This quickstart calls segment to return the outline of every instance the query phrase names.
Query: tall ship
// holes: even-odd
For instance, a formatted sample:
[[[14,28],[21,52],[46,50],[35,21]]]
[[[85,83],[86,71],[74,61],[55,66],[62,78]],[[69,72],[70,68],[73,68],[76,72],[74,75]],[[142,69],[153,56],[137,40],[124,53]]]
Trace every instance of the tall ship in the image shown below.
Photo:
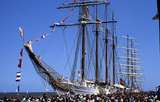
[[[128,36],[129,35],[118,38],[116,32],[116,24],[117,22],[112,11],[111,13],[109,9],[110,2],[107,0],[72,0],[72,1],[65,3],[58,7],[58,9],[66,9],[69,15],[59,22],[53,23],[50,27],[53,34],[57,28],[61,29],[65,29],[65,30],[69,28],[74,31],[77,30],[76,36],[76,40],[74,42],[75,46],[74,53],[69,53],[69,55],[73,56],[72,65],[70,72],[70,76],[69,74],[67,79],[60,73],[56,71],[56,67],[51,67],[43,61],[41,57],[34,52],[32,46],[37,40],[31,40],[24,42],[24,47],[35,69],[38,74],[42,78],[55,90],[62,93],[81,94],[110,94],[115,92],[119,90],[140,90],[140,85],[138,81],[142,75],[139,73],[141,68],[138,66],[137,51],[134,45],[135,41]],[[124,55],[120,56],[120,52],[121,47],[126,52]],[[125,46],[120,47],[119,41],[127,43]],[[43,39],[49,35],[45,33],[39,39]],[[23,31],[21,27],[20,30],[22,36]],[[72,31],[69,32],[72,33]]]

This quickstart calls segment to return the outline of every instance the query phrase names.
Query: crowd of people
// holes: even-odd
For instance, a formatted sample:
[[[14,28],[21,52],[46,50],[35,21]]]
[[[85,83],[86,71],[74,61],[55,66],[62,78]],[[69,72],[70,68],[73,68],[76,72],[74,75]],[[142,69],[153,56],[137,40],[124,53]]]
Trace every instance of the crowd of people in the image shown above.
[[[21,97],[4,97],[0,99],[0,102],[159,102],[158,99],[157,95],[153,94],[143,93],[132,93],[128,94],[120,94],[104,95],[68,95],[70,94],[64,95],[60,95],[48,96],[45,94],[41,95],[43,96],[38,97],[28,96],[24,96],[20,98]]]

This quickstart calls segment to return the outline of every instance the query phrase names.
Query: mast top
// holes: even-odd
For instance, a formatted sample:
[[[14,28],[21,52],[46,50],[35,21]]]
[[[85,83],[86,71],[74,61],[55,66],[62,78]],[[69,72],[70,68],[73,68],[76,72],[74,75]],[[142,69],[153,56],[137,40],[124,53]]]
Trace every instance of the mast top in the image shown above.
[[[64,4],[63,5],[58,7],[57,9],[61,9],[70,8],[76,8],[74,7],[78,8],[77,7],[87,6],[91,6],[100,5],[109,4],[109,1],[107,0],[97,0],[93,1],[86,1],[76,2],[72,3]]]

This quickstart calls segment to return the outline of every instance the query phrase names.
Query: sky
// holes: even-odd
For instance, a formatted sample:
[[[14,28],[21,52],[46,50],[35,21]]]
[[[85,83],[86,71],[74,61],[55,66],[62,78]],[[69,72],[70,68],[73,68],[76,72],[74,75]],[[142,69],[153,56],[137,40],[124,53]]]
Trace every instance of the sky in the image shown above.
[[[61,4],[65,1],[72,1],[70,0],[0,0],[0,46],[0,66],[0,92],[15,92],[17,85],[16,81],[15,83],[16,72],[20,70],[17,67],[18,60],[19,56],[19,52],[23,45],[23,44],[19,36],[18,29],[19,25],[23,27],[25,32],[25,40],[33,39],[39,36],[45,32],[50,32],[49,26],[54,22],[59,21],[67,14],[66,10],[57,10],[56,7]],[[156,0],[111,0],[111,7],[115,14],[117,21],[118,19],[117,28],[117,35],[129,34],[131,36],[135,37],[138,44],[139,56],[141,65],[143,69],[143,84],[144,90],[150,90],[154,89],[158,85],[160,85],[160,80],[159,76],[160,68],[159,43],[158,39],[159,35],[158,25],[158,21],[153,21],[152,18],[156,13]],[[62,39],[62,35],[58,32],[53,33],[49,38],[33,45],[35,52],[42,56],[42,57],[47,63],[55,68],[58,72],[62,72],[65,75],[67,75],[69,69],[61,68],[65,66],[64,59],[64,42],[58,42]],[[22,70],[21,68],[22,74],[22,79],[20,83],[21,91],[45,91],[46,87],[51,89],[37,74],[34,69],[32,63],[25,52],[24,59],[24,64]],[[72,36],[68,34],[64,36],[68,39]],[[71,41],[68,43],[70,44],[73,42]]]

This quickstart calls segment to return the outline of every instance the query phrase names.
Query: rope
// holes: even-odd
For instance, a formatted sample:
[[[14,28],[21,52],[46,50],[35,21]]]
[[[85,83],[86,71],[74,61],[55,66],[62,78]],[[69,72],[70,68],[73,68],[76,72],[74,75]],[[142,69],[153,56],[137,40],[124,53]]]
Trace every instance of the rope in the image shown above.
[[[91,48],[91,39],[88,39],[92,37],[89,36],[89,32],[87,28],[85,29],[87,29],[86,32],[87,32],[86,35],[88,43],[87,42],[88,46],[88,52],[90,52],[88,55],[88,61],[89,59],[88,64],[88,68],[87,69],[89,74],[90,72],[91,76],[93,74],[91,72],[93,71],[90,71],[91,62],[93,57],[93,51],[94,43]]]
[[[80,42],[81,38],[81,32],[80,34],[79,32],[78,37],[76,45],[76,48],[75,52],[74,61],[71,73],[70,78],[71,81],[74,81],[76,70],[77,63],[79,50],[80,43],[81,41]]]
[[[100,59],[100,67],[99,67],[101,71],[103,66],[103,61],[105,53],[104,54],[105,48],[106,47],[102,45],[104,45],[103,40],[100,40],[100,48],[103,48],[101,49],[102,53]],[[104,76],[99,76],[102,77]],[[102,37],[101,39],[103,39]],[[101,75],[102,75],[102,74],[101,73]]]
[[[74,9],[73,8],[69,10],[68,16],[65,17],[59,22],[63,23],[70,17],[71,17]]]

